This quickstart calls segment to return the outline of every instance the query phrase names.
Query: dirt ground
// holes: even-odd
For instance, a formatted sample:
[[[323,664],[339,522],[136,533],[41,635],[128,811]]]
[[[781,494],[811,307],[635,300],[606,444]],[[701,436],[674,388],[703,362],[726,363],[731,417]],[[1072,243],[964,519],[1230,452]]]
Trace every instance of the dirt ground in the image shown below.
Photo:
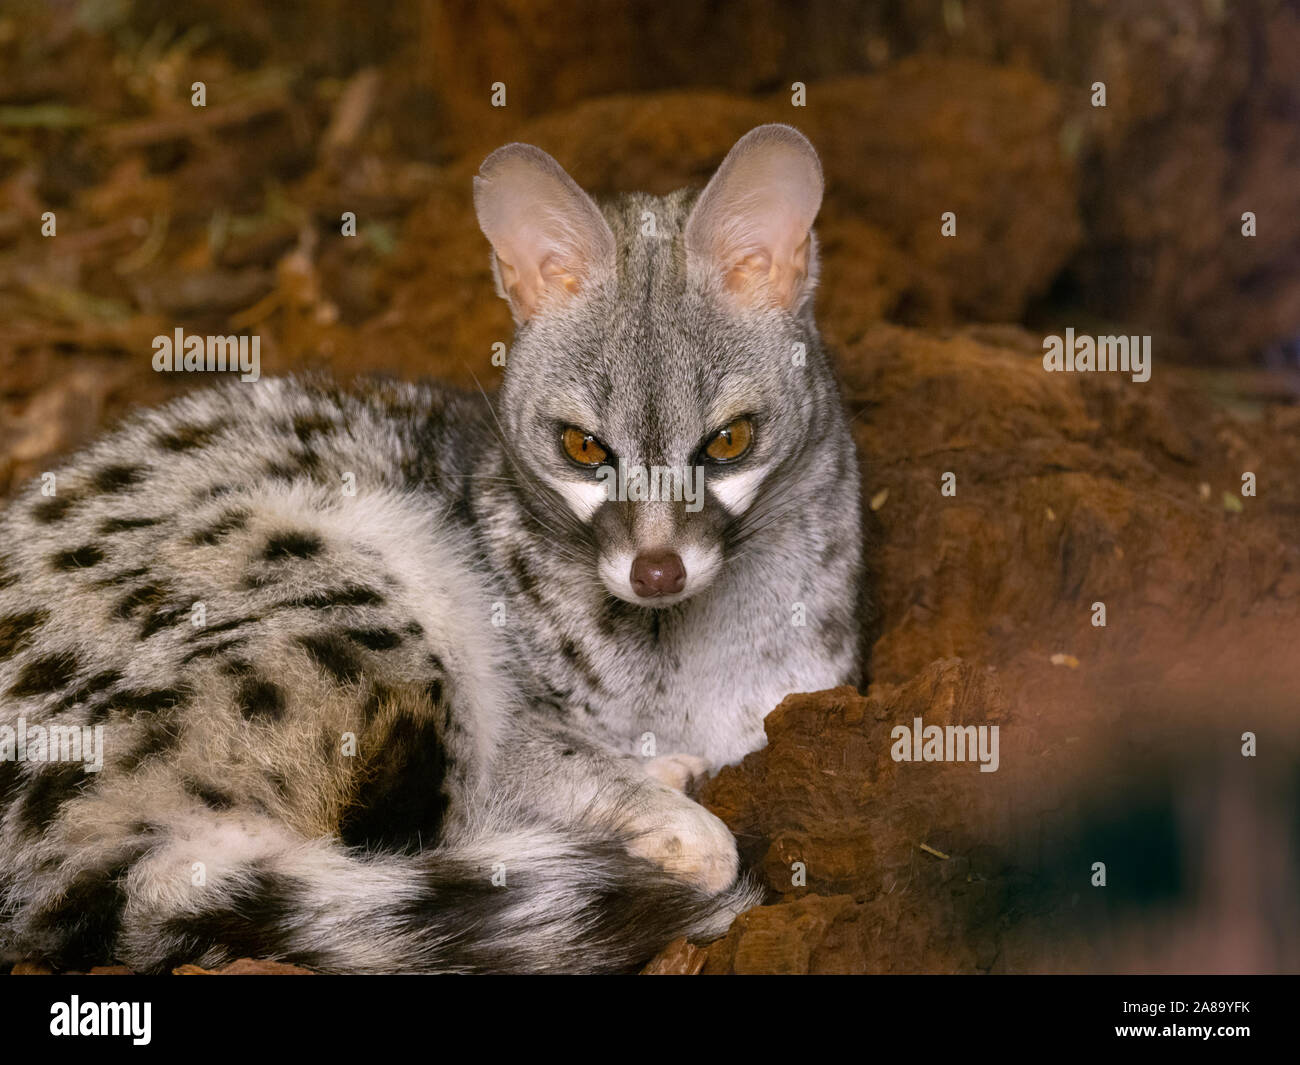
[[[511,337],[470,204],[470,179],[487,151],[513,138],[545,147],[593,194],[702,183],[739,135],[764,120],[797,124],[820,150],[827,174],[818,319],[837,356],[864,464],[878,628],[869,690],[792,695],[767,719],[769,746],[712,779],[701,798],[731,826],[772,897],[711,946],[674,945],[649,966],[656,972],[1294,971],[1300,968],[1300,434],[1300,73],[1300,10],[1264,0],[1224,15],[1215,5],[965,3],[959,31],[924,4],[814,4],[825,16],[794,45],[779,7],[761,33],[744,9],[703,27],[685,9],[671,38],[634,2],[624,26],[594,17],[592,6],[514,2],[395,5],[387,22],[361,25],[348,5],[191,4],[183,19],[152,3],[19,4],[0,20],[0,485],[8,495],[134,405],[155,403],[203,381],[151,370],[151,338],[170,331],[259,333],[265,375],[322,367],[344,376],[373,371],[496,387],[491,345]],[[1043,337],[1063,329],[1153,336],[1152,379],[1043,372]],[[890,730],[919,716],[928,724],[999,725],[1000,767],[893,760]],[[515,103],[492,109],[488,86],[499,77]],[[806,81],[807,106],[792,108],[790,82]],[[1092,107],[1093,82],[1105,80],[1108,106]],[[956,213],[957,237],[940,235],[944,211]],[[1256,237],[1241,234],[1245,211],[1258,216]],[[1258,738],[1256,757],[1242,757],[1244,732]],[[344,212],[356,214],[357,236],[341,234]],[[1100,860],[1109,886],[1091,886]]]

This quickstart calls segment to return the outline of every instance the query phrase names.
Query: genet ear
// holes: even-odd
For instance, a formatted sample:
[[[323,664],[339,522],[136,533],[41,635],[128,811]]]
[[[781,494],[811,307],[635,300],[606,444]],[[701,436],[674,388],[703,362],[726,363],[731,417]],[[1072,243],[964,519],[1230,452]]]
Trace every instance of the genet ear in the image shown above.
[[[494,270],[498,291],[509,303],[516,322],[523,323],[552,301],[570,296],[614,268],[615,244],[613,234],[593,201],[550,155],[531,145],[516,143],[501,147],[486,158],[473,182],[477,220],[494,251]]]
[[[777,306],[795,312],[815,287],[817,272],[816,244],[810,229],[821,205],[824,184],[820,161],[810,142],[797,130],[778,123],[755,127],[735,144],[696,202],[684,232],[689,268],[716,274],[740,303],[751,306]]]

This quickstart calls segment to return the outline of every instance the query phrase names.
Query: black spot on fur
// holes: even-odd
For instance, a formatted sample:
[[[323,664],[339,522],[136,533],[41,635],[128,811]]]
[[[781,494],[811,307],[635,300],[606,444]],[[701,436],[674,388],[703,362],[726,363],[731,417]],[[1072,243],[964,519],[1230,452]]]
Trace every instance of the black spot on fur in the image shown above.
[[[17,574],[13,572],[11,559],[5,555],[0,555],[0,589],[9,587],[16,583],[18,579]]]
[[[391,629],[380,627],[373,628],[353,628],[344,630],[344,635],[352,641],[372,650],[388,650],[398,646],[402,641],[401,635]]]
[[[34,918],[33,929],[40,938],[59,937],[59,946],[50,959],[58,968],[81,968],[103,963],[113,957],[115,944],[120,928],[122,913],[127,901],[124,881],[132,866],[148,852],[148,846],[138,845],[125,857],[107,868],[80,871],[58,901]]]
[[[141,626],[140,633],[140,639],[146,639],[162,629],[185,619],[189,613],[189,607],[182,605],[172,605],[170,606],[161,606],[151,611],[147,616]]]
[[[110,535],[135,529],[155,526],[162,523],[165,519],[154,517],[124,518],[119,517],[107,519],[99,525],[98,530],[102,535]]]
[[[291,481],[297,477],[301,471],[297,468],[284,463],[272,460],[266,463],[263,468],[264,473],[267,477]]]
[[[250,516],[248,510],[237,509],[228,511],[215,520],[213,524],[192,534],[189,539],[190,543],[197,546],[214,545],[230,533],[244,528]]]
[[[2,816],[9,803],[19,794],[20,786],[20,763],[15,760],[0,760],[0,816]]]
[[[119,599],[114,608],[114,612],[118,618],[128,619],[143,607],[156,607],[169,595],[169,588],[163,583],[148,583],[137,587]]]
[[[45,622],[50,617],[46,609],[38,609],[0,617],[0,662],[8,659],[22,646],[27,642],[32,632]]]
[[[171,946],[159,969],[164,972],[188,960],[214,953],[224,961],[244,957],[276,956],[291,959],[298,957],[289,951],[291,929],[296,926],[303,907],[304,886],[299,881],[253,865],[244,876],[228,878],[230,889],[223,894],[213,892],[214,899],[201,913],[170,918],[158,927],[159,936]]]
[[[73,694],[81,699],[106,691],[123,678],[121,672],[115,669],[110,669],[94,674],[83,683]]]
[[[35,776],[26,789],[22,805],[18,812],[18,821],[24,832],[31,838],[45,833],[56,818],[62,805],[76,796],[89,780],[82,764],[73,762],[50,763]]]
[[[238,637],[197,648],[183,656],[181,660],[181,664],[187,664],[201,659],[222,656],[228,651],[244,645],[247,639],[243,637]]]
[[[301,607],[319,609],[338,607],[380,605],[385,601],[381,594],[369,588],[353,585],[311,594],[283,602],[279,606],[290,607]]]
[[[252,616],[245,616],[214,624],[206,625],[187,638],[191,642],[216,634],[229,631],[247,624],[254,624],[262,619]]]
[[[289,558],[310,558],[318,554],[323,548],[323,542],[318,536],[312,533],[297,531],[288,531],[275,534],[268,539],[263,555],[266,560],[271,561]]]
[[[184,784],[185,791],[202,801],[209,808],[215,810],[225,810],[233,807],[233,800],[229,794],[219,789],[213,788],[192,779],[185,779]]]
[[[245,718],[277,720],[282,717],[285,707],[285,698],[282,689],[274,683],[256,676],[246,676],[240,682],[236,696],[239,709]]]
[[[411,853],[437,842],[449,802],[442,788],[447,766],[445,751],[433,723],[404,716],[398,719],[364,770],[363,783],[341,817],[339,834],[345,844],[376,850]]]
[[[162,432],[155,439],[156,444],[166,450],[177,452],[183,452],[200,448],[208,444],[217,431],[215,427],[209,426],[183,425],[173,430]]]
[[[364,720],[368,724],[375,720],[384,707],[393,698],[391,690],[382,685],[375,685],[368,695],[362,706],[362,712]]]
[[[298,643],[305,648],[316,663],[336,680],[342,683],[350,683],[359,680],[363,673],[363,665],[350,643],[338,634],[332,633],[317,633],[298,637]]]
[[[159,582],[142,585],[130,591],[115,604],[115,613],[119,618],[128,619],[134,616],[141,617],[140,639],[146,639],[162,629],[186,618],[190,608],[188,604],[177,603],[173,590],[167,584]]]
[[[412,621],[404,626],[403,631],[409,635],[415,637],[421,637],[424,633],[424,629],[417,621]]]
[[[150,571],[147,567],[138,567],[124,571],[94,581],[94,588],[109,588],[122,585],[147,575]]]
[[[172,750],[179,738],[179,729],[170,714],[165,712],[140,713],[134,720],[139,731],[133,746],[120,760],[120,770],[130,773],[148,760],[164,756]]]
[[[17,697],[41,695],[64,688],[80,667],[79,659],[71,652],[63,651],[39,657],[26,663],[10,688],[8,693]]]
[[[76,497],[70,494],[49,497],[34,505],[31,510],[31,516],[38,524],[51,524],[62,519],[76,501]]]
[[[124,711],[130,713],[153,713],[178,707],[186,701],[185,692],[172,688],[162,689],[130,689],[114,694],[109,703],[109,709]]]
[[[319,480],[322,472],[321,460],[315,451],[308,447],[299,451],[290,453],[289,458],[296,466],[299,472],[305,473],[314,480]]]
[[[88,544],[81,547],[55,554],[49,559],[52,566],[55,570],[67,571],[92,567],[102,561],[104,557],[103,551],[96,545]]]
[[[58,704],[58,710],[68,709],[84,702],[96,695],[106,691],[123,678],[118,670],[107,670],[94,675],[63,697]]]
[[[324,416],[316,414],[294,416],[292,424],[292,430],[301,442],[305,444],[309,442],[313,436],[330,432],[334,427],[334,423]]]
[[[91,482],[98,491],[106,493],[115,493],[134,486],[144,479],[145,471],[141,466],[115,464],[100,469],[92,475]]]

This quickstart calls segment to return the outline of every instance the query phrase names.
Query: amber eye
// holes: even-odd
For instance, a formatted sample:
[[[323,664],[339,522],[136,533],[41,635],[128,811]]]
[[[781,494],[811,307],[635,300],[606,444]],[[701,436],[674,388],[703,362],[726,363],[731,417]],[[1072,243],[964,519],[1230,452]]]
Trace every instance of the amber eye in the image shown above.
[[[752,422],[747,418],[738,418],[717,432],[704,449],[704,455],[713,462],[724,463],[735,461],[747,453],[751,446],[753,438]]]
[[[562,435],[562,446],[566,455],[571,461],[586,467],[597,467],[604,463],[608,456],[607,450],[593,435],[570,425],[564,429]]]

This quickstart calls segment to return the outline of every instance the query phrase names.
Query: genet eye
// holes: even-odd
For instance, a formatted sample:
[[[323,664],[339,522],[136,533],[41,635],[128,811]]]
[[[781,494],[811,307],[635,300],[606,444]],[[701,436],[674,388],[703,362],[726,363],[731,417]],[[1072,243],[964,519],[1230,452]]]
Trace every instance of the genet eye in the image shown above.
[[[726,463],[736,461],[745,455],[751,447],[753,438],[753,429],[751,421],[747,418],[740,418],[733,421],[715,434],[705,447],[703,456],[714,463]]]
[[[608,457],[608,451],[593,435],[570,425],[563,430],[561,438],[562,447],[567,458],[579,465],[592,468],[602,465]]]

